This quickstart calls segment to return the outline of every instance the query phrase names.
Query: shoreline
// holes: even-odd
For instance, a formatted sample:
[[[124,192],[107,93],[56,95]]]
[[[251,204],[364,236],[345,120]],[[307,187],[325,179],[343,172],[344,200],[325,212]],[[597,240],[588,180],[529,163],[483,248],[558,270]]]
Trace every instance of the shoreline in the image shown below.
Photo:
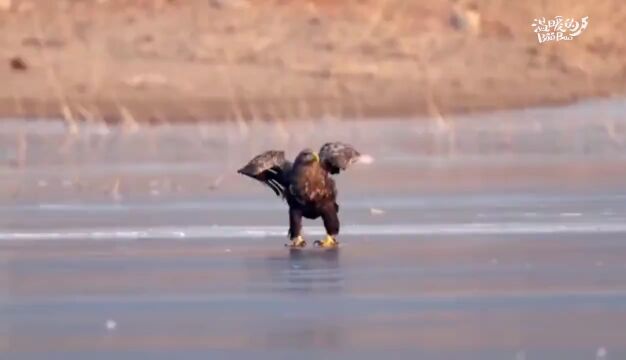
[[[399,99],[393,103],[361,103],[357,100],[315,99],[259,99],[243,101],[235,107],[229,99],[189,99],[174,103],[163,102],[159,99],[146,99],[118,102],[110,100],[89,101],[82,99],[73,99],[66,103],[69,113],[64,109],[64,105],[51,99],[43,100],[21,99],[19,104],[8,99],[0,98],[0,119],[45,120],[88,123],[93,122],[104,122],[111,125],[127,124],[156,125],[161,124],[242,121],[298,121],[315,119],[350,120],[410,119],[439,118],[478,114],[486,114],[503,111],[569,106],[591,101],[601,101],[624,95],[623,91],[607,94],[602,91],[592,94],[563,96],[547,99],[510,99],[488,105],[488,99],[473,101],[450,103],[451,99],[446,99],[446,105],[429,104],[426,98],[415,103],[407,99]]]

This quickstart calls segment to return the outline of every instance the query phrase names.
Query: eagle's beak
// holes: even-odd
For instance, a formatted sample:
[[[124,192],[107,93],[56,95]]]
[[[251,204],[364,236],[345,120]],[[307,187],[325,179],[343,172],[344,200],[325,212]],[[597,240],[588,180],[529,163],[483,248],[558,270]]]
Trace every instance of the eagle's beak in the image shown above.
[[[320,162],[320,160],[319,155],[315,152],[312,153],[314,158],[316,162]]]
[[[374,162],[374,158],[372,156],[365,154],[361,154],[363,155],[360,155],[356,162],[362,164],[371,164]]]

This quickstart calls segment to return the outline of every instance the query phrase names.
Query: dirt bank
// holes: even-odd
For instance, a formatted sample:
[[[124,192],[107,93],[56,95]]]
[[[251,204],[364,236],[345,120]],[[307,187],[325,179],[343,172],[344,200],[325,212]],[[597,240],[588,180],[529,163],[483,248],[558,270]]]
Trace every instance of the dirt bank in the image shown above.
[[[267,0],[115,0],[73,1],[13,0],[9,10],[0,11],[0,116],[28,117],[61,116],[69,120],[122,120],[128,122],[266,118],[287,119],[325,115],[332,116],[431,115],[566,102],[588,97],[622,94],[626,88],[626,39],[618,32],[626,12],[620,0],[530,1],[476,1],[472,2],[384,0],[341,1]],[[573,41],[539,44],[530,24],[537,17],[589,17],[589,27]]]

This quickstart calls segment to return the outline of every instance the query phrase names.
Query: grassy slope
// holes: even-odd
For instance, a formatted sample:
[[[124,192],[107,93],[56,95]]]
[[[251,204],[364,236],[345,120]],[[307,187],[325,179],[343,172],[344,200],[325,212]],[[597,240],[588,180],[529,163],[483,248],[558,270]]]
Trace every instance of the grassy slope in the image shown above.
[[[360,1],[302,0],[88,0],[15,0],[11,11],[0,12],[0,75],[0,115],[25,116],[63,116],[70,124],[81,119],[123,121],[127,123],[214,119],[242,119],[261,118],[287,119],[325,115],[333,116],[428,115],[437,117],[452,112],[516,107],[570,101],[586,97],[622,94],[626,83],[626,39],[619,30],[626,17],[621,0],[593,0],[513,1],[501,0],[451,1],[364,0]],[[538,45],[530,25],[534,17],[574,17],[590,16],[590,27],[574,41]],[[8,62],[15,56],[26,61],[26,71],[12,70]],[[471,22],[465,29],[456,28],[450,21],[454,15]]]

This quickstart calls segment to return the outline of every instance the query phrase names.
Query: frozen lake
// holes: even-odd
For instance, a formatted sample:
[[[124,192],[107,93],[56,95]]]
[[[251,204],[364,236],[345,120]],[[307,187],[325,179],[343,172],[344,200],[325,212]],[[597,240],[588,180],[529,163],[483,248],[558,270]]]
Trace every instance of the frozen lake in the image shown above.
[[[0,359],[39,359],[314,359],[378,359],[384,357],[414,359],[546,360],[626,359],[626,151],[626,104],[619,99],[565,107],[515,111],[431,121],[384,119],[364,122],[325,120],[315,122],[187,125],[125,130],[86,123],[77,134],[67,134],[60,123],[5,121],[0,129]],[[369,166],[356,167],[338,177],[342,221],[341,248],[336,252],[307,251],[291,253],[285,250],[287,214],[285,204],[259,185],[234,173],[235,169],[257,153],[268,148],[285,149],[292,155],[305,146],[316,147],[329,140],[349,141],[376,160]],[[323,233],[320,222],[306,222],[304,231],[310,243]]]

